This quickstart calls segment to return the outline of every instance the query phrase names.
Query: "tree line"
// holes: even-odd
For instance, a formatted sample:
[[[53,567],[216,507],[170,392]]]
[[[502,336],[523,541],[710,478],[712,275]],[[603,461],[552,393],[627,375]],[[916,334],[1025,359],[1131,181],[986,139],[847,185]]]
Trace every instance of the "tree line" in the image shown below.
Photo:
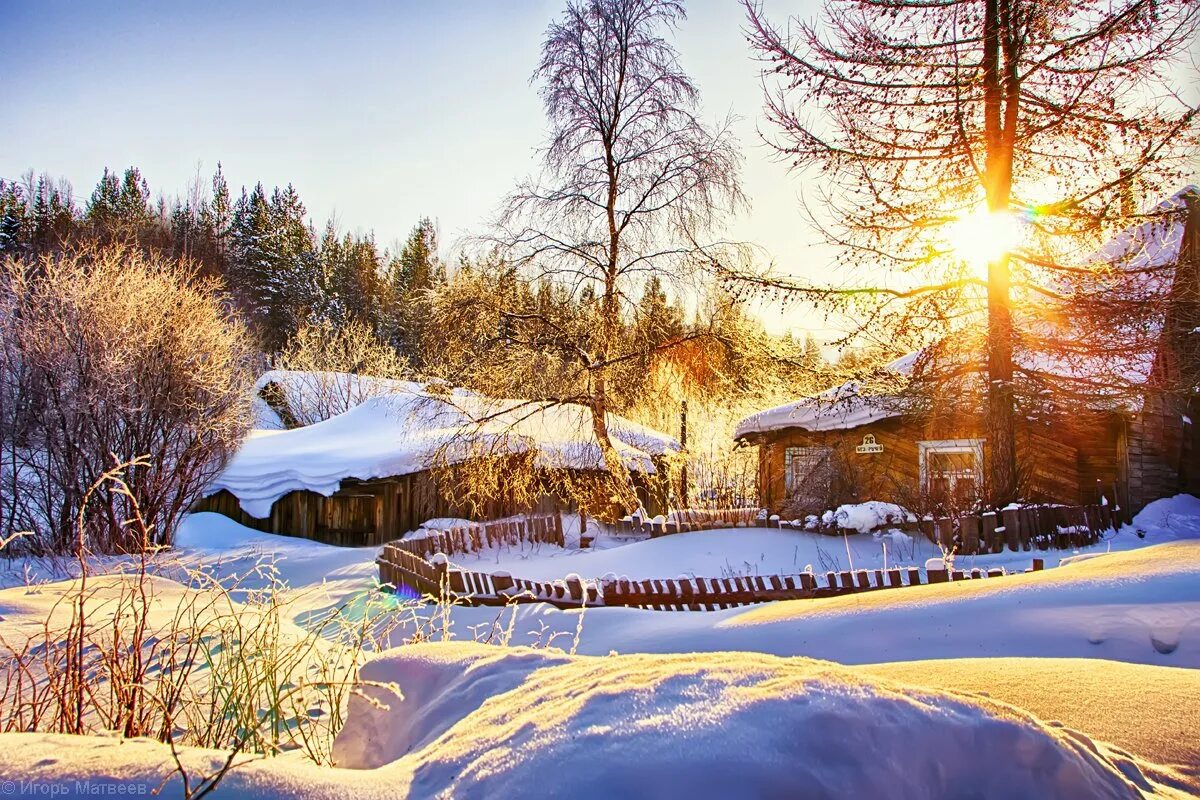
[[[122,174],[106,169],[82,207],[75,200],[69,183],[29,173],[19,180],[0,180],[0,254],[30,258],[84,241],[130,244],[148,252],[191,262],[200,274],[221,279],[229,296],[251,325],[265,353],[277,352],[304,325],[327,323],[337,326],[354,321],[367,324],[378,337],[419,364],[419,324],[424,294],[446,277],[437,257],[437,234],[432,220],[420,219],[403,245],[393,250],[381,249],[372,234],[341,233],[332,219],[319,232],[308,217],[306,208],[293,184],[268,190],[261,182],[234,195],[219,163],[207,188],[194,182],[183,197],[152,199],[150,187],[138,168],[131,166]]]
[[[45,174],[0,180],[0,254],[28,261],[86,243],[132,247],[149,255],[189,262],[198,277],[219,279],[223,294],[244,319],[268,362],[304,338],[304,352],[313,352],[312,330],[332,336],[353,326],[367,329],[379,345],[394,352],[410,377],[438,379],[499,395],[559,399],[581,395],[580,375],[572,373],[563,357],[563,326],[582,332],[598,330],[604,315],[602,286],[587,282],[575,287],[548,274],[532,278],[497,248],[485,248],[450,265],[440,256],[437,226],[428,216],[417,221],[405,241],[392,249],[381,247],[373,233],[341,232],[333,219],[318,230],[294,186],[231,189],[220,164],[206,184],[194,180],[181,196],[155,195],[139,168],[131,166],[120,172],[106,168],[86,200],[78,201],[70,184]],[[725,403],[748,395],[760,403],[819,386],[830,366],[812,337],[769,334],[758,320],[714,286],[701,286],[690,309],[680,299],[687,290],[653,272],[624,288],[628,301],[612,323],[610,348],[619,359],[612,365],[612,410],[629,413],[655,405],[657,373],[665,368],[681,379],[671,392],[675,400],[689,394],[701,408],[708,398]],[[527,338],[535,318],[540,321],[535,339]],[[663,425],[674,412],[657,414]]]

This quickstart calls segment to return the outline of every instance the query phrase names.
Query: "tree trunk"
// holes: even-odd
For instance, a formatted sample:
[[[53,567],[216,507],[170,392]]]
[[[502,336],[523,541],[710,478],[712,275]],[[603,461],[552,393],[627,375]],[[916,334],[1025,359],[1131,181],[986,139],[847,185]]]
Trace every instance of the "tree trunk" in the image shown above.
[[[1011,310],[1009,257],[1005,254],[988,265],[987,396],[986,427],[990,448],[986,477],[988,502],[1006,505],[1017,497],[1017,475],[1013,367],[1014,336]],[[1007,52],[1013,32],[1005,27],[1012,24],[1011,0],[986,0],[984,21],[983,58],[985,133],[985,187],[988,211],[992,213],[1008,212],[1011,192],[1013,151],[1019,85],[1010,59],[1006,59],[1006,75],[1001,74],[1001,47]]]
[[[591,411],[593,432],[597,441],[605,467],[611,477],[616,502],[625,513],[632,513],[639,508],[640,502],[633,488],[630,473],[612,443],[607,424],[607,403],[606,368],[602,367],[592,373]]]
[[[591,371],[591,402],[593,430],[606,468],[611,478],[616,503],[628,514],[639,509],[640,502],[633,488],[630,473],[612,443],[607,427],[607,386],[608,360],[620,326],[620,309],[618,304],[617,281],[619,271],[620,235],[616,220],[618,189],[616,166],[612,153],[612,143],[606,138],[605,151],[608,182],[608,190],[606,207],[609,239],[608,258],[605,271],[604,291],[601,300],[601,325],[597,364]]]

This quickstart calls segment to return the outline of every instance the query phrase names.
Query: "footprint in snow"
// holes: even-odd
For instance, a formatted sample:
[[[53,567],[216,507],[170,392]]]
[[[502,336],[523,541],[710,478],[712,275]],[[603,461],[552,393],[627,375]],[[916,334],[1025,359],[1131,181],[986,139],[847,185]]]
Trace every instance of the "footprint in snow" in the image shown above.
[[[1177,632],[1173,634],[1151,634],[1150,639],[1152,646],[1158,653],[1166,655],[1173,653],[1178,648],[1180,641]]]

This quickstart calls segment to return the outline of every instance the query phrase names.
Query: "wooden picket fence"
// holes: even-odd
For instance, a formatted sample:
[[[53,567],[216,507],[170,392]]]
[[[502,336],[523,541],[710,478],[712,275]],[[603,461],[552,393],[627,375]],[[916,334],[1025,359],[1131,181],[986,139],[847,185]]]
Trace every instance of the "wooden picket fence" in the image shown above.
[[[387,544],[378,559],[381,582],[400,593],[470,605],[498,606],[513,603],[543,602],[562,608],[599,607],[624,607],[680,611],[707,611],[780,600],[828,597],[860,592],[999,577],[1008,574],[1001,568],[961,570],[929,569],[924,574],[916,567],[828,572],[821,575],[810,573],[712,578],[692,578],[633,580],[609,577],[598,580],[586,580],[573,575],[561,580],[545,582],[515,578],[506,572],[482,573],[453,567],[443,558],[428,560]],[[1034,558],[1031,571],[1042,570],[1043,560]]]
[[[478,552],[488,547],[501,546],[519,547],[524,544],[544,543],[565,546],[561,517],[557,514],[527,516],[522,519],[473,524],[440,531],[430,531],[421,537],[398,540],[388,543],[385,547],[399,549],[423,558],[436,553],[451,555]]]
[[[381,582],[401,593],[474,605],[544,602],[563,608],[596,607],[630,607],[663,610],[711,610],[779,600],[827,597],[858,592],[997,577],[1006,574],[1002,569],[920,570],[916,567],[782,575],[634,580],[622,578],[587,580],[574,576],[554,581],[535,581],[516,578],[505,572],[483,573],[453,567],[445,556],[478,551],[490,546],[543,542],[564,546],[561,518],[556,514],[511,521],[478,524],[429,534],[425,537],[388,543],[377,558]],[[1029,506],[954,518],[930,519],[899,526],[924,535],[961,555],[1076,548],[1096,543],[1103,532],[1120,523],[1117,513],[1105,505],[1084,506]],[[676,513],[668,523],[637,523],[652,536],[729,526],[788,527],[777,520],[762,520],[757,509],[694,511],[690,517]],[[1032,570],[1042,569],[1043,560],[1033,557]]]
[[[734,509],[684,509],[671,512],[670,518],[665,521],[646,520],[635,514],[628,519],[621,519],[616,526],[618,532],[627,535],[637,534],[648,535],[652,538],[670,534],[723,528],[746,527],[768,527],[767,521],[761,516],[762,512],[759,508],[736,508]]]
[[[1001,511],[932,520],[928,519],[918,523],[919,529],[931,540],[964,555],[998,553],[1006,549],[1014,552],[1057,549],[1070,549],[1096,544],[1104,533],[1120,525],[1119,512],[1106,505],[1068,506],[1041,505],[1006,508]]]
[[[601,581],[601,598],[605,606],[637,607],[656,610],[705,611],[782,600],[828,597],[884,589],[896,589],[921,585],[999,577],[1008,574],[1000,568],[961,570],[929,569],[922,581],[922,571],[915,567],[831,572],[821,576],[814,574],[745,576],[722,578],[687,578],[634,581],[626,579]],[[1044,561],[1034,558],[1031,571],[1042,570]]]

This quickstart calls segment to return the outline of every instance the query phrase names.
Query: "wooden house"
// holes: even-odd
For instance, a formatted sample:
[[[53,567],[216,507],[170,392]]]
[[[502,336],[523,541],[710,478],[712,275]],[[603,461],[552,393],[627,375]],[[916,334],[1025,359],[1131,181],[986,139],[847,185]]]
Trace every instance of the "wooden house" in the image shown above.
[[[581,405],[492,399],[461,390],[434,393],[418,383],[382,381],[368,391],[345,393],[350,408],[323,421],[290,429],[255,430],[193,511],[216,511],[258,530],[345,545],[370,545],[395,539],[430,519],[446,517],[492,519],[518,514],[570,510],[562,499],[546,492],[532,508],[500,497],[472,515],[441,482],[447,480],[445,468],[486,454],[500,458],[532,457],[539,467],[582,478],[605,468],[591,428],[590,411]],[[612,414],[607,423],[616,448],[630,472],[640,499],[651,514],[666,511],[668,463],[681,449],[672,438]],[[270,419],[292,416],[280,404],[312,396],[312,374],[273,372],[260,385],[273,387],[266,395],[277,412]],[[340,377],[360,388],[364,379],[357,376]]]
[[[1097,254],[1143,290],[1148,279],[1162,298],[1162,311],[1146,337],[1147,345],[1125,369],[1131,388],[1121,400],[1098,392],[1084,403],[1062,404],[1034,417],[1018,415],[1017,457],[1023,495],[1026,500],[1067,504],[1119,503],[1128,516],[1153,499],[1181,492],[1200,493],[1200,402],[1194,380],[1200,349],[1200,193],[1191,186],[1159,206],[1149,221],[1123,232]],[[968,504],[979,495],[990,450],[980,403],[965,403],[933,414],[899,394],[869,394],[853,383],[749,416],[735,430],[737,443],[758,446],[760,502],[787,519],[866,499],[892,500],[913,508]],[[1053,358],[1034,356],[1032,368],[1059,373],[1081,385],[1089,385],[1088,360],[1066,367]],[[913,372],[917,353],[887,367],[901,379],[920,380]]]

